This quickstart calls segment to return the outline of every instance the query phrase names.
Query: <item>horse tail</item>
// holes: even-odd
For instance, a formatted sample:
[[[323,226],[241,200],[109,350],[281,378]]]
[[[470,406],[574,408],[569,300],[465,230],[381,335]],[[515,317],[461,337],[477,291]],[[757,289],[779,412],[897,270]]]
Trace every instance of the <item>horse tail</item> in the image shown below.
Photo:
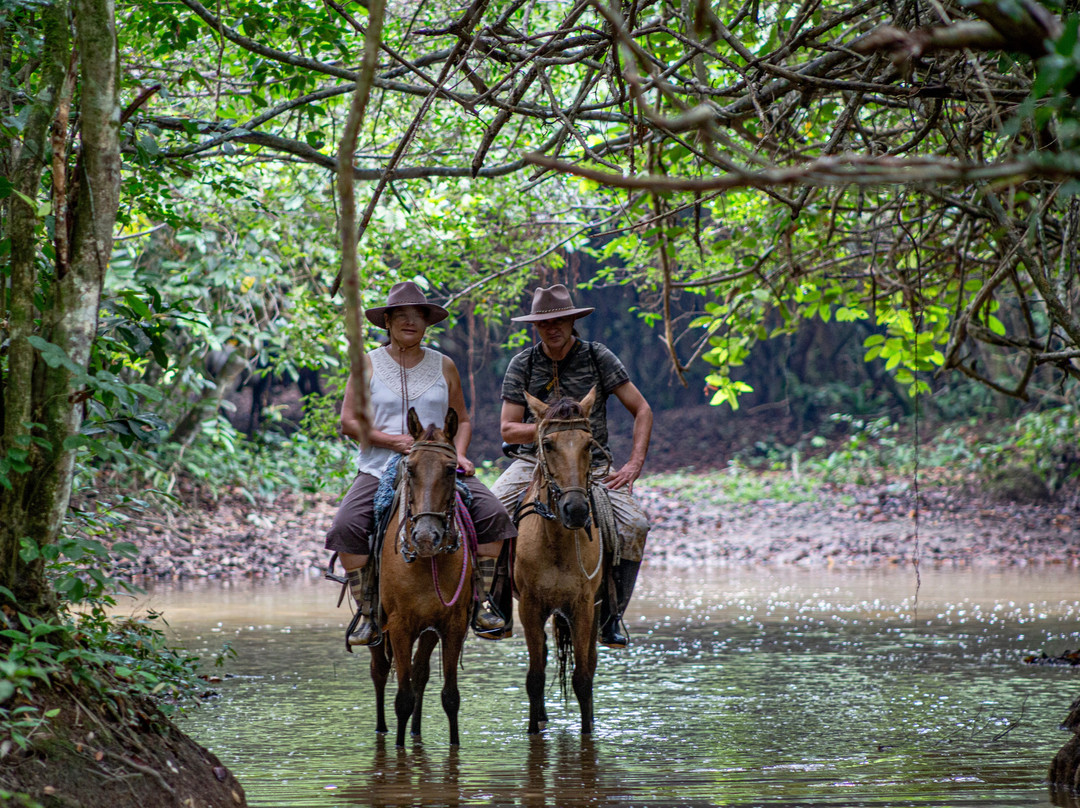
[[[570,662],[573,656],[573,639],[570,625],[567,619],[560,614],[556,614],[553,619],[557,661],[558,665],[558,677],[563,700],[568,698],[568,686],[570,678]]]

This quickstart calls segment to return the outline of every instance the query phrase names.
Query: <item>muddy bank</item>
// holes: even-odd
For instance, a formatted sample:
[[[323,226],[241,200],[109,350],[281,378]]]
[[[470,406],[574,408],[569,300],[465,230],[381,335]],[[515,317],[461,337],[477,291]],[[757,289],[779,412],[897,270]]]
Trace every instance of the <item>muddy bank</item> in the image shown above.
[[[707,475],[680,480],[644,478],[635,486],[653,525],[645,557],[650,566],[745,565],[840,565],[856,567],[909,563],[918,556],[920,563],[938,565],[1080,565],[1080,497],[1063,497],[1055,502],[1033,505],[994,502],[957,488],[941,487],[920,491],[918,510],[910,485],[903,483],[868,485],[806,485],[794,492],[783,476],[755,475],[760,489],[754,497],[725,498]],[[148,514],[134,520],[115,538],[134,542],[142,552],[135,562],[124,562],[116,572],[125,576],[164,579],[243,576],[268,577],[321,573],[328,559],[322,542],[336,509],[337,496],[308,494],[280,496],[273,505],[254,506],[239,496],[224,496],[217,502],[177,515]]]
[[[133,704],[116,692],[107,700],[97,699],[88,691],[76,694],[72,688],[54,686],[36,693],[33,702],[43,713],[56,711],[51,720],[31,736],[25,748],[5,743],[4,757],[0,765],[0,788],[28,795],[35,801],[24,804],[73,808],[148,808],[152,806],[184,806],[188,808],[242,808],[248,804],[243,787],[215,755],[180,731],[149,702]],[[14,796],[2,803],[24,805],[23,801]]]
[[[671,488],[642,486],[640,493],[654,526],[650,535],[649,560],[656,565],[745,564],[865,567],[918,562],[937,566],[1080,565],[1080,504],[1068,501],[1035,505],[998,502],[958,490],[940,489],[920,492],[917,509],[914,494],[907,485],[822,485],[803,501],[778,501],[767,497],[748,502],[689,504]]]

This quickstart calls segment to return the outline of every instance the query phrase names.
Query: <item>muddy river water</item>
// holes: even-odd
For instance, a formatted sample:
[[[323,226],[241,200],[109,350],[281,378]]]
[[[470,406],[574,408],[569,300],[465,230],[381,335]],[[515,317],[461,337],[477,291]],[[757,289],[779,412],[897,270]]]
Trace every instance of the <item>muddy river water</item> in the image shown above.
[[[576,701],[562,702],[556,685],[548,690],[549,729],[537,739],[526,736],[525,647],[521,632],[501,643],[467,642],[462,674],[461,747],[450,749],[434,672],[422,739],[401,750],[374,732],[374,702],[365,653],[345,654],[342,643],[347,608],[335,609],[338,587],[325,581],[207,583],[155,589],[141,603],[163,611],[177,640],[208,661],[227,644],[237,653],[222,669],[232,675],[212,686],[221,694],[181,718],[182,727],[219,756],[242,780],[252,806],[795,806],[1052,806],[1044,775],[1055,752],[1069,737],[1057,728],[1080,689],[1080,669],[1023,664],[1029,654],[1080,648],[1080,580],[1070,570],[923,570],[916,598],[916,573],[908,567],[868,571],[731,569],[698,571],[644,570],[630,615],[633,646],[620,652],[601,649],[596,681],[597,725],[592,739],[580,738]]]

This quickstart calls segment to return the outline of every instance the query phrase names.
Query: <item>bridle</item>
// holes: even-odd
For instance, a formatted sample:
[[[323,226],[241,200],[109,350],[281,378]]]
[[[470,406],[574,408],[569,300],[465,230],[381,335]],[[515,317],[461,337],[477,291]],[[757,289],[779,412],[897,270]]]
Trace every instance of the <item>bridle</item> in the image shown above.
[[[544,440],[548,435],[565,431],[584,431],[589,436],[590,450],[597,448],[604,452],[608,460],[608,467],[599,475],[601,479],[607,474],[611,462],[610,453],[595,440],[592,433],[590,421],[585,417],[572,418],[548,421],[542,421],[537,427],[536,452],[536,463],[542,481],[547,490],[547,500],[546,504],[538,499],[521,503],[513,516],[515,523],[530,513],[535,513],[546,520],[557,520],[557,509],[559,501],[566,493],[581,493],[591,503],[591,489],[594,483],[593,476],[594,470],[590,461],[585,486],[560,486],[552,475],[544,448]],[[590,519],[583,527],[588,530],[592,521],[590,507]]]
[[[425,511],[413,513],[411,507],[409,476],[404,467],[406,458],[403,458],[402,491],[401,495],[404,508],[404,517],[400,520],[401,528],[399,532],[400,551],[407,564],[415,561],[419,556],[419,552],[412,538],[413,530],[418,519],[425,516],[429,516],[441,521],[444,533],[444,539],[449,535],[450,543],[440,543],[437,553],[454,553],[460,548],[460,535],[455,526],[454,517],[456,487],[451,487],[451,493],[445,511]],[[457,450],[452,444],[438,441],[415,441],[409,451],[424,450],[435,451],[451,458],[456,466],[457,460]]]
[[[570,486],[563,488],[556,481],[551,473],[544,447],[544,440],[551,434],[567,431],[585,431],[589,437],[590,445],[597,443],[592,435],[591,425],[587,418],[573,418],[562,420],[543,422],[537,426],[537,435],[536,450],[538,467],[548,493],[547,506],[548,516],[538,510],[541,516],[548,519],[554,519],[559,502],[563,495],[571,493],[580,493],[588,499],[592,482],[591,461],[587,474],[585,486]],[[584,527],[588,528],[591,523],[591,511],[590,519]]]
[[[586,485],[562,487],[555,480],[551,472],[544,449],[544,439],[551,434],[564,431],[584,431],[589,437],[589,452],[595,447],[604,451],[610,468],[610,454],[593,438],[590,421],[583,417],[540,422],[537,428],[536,454],[538,474],[547,491],[547,505],[538,499],[520,503],[514,514],[513,520],[516,525],[525,516],[533,512],[546,520],[553,521],[557,519],[557,507],[562,496],[569,493],[581,493],[589,504],[589,516],[582,528],[592,542],[593,502],[591,491],[593,484],[593,468],[590,457],[589,469],[586,476]],[[588,580],[593,580],[600,572],[603,562],[603,552],[599,556],[595,569],[589,572],[583,564],[580,533],[575,530],[575,550],[579,568]],[[607,474],[606,468],[601,477]]]

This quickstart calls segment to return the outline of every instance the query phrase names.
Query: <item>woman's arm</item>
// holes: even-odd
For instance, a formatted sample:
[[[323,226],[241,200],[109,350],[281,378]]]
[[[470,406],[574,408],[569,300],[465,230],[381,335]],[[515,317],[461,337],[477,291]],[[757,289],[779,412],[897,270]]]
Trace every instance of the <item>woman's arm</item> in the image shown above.
[[[449,401],[449,406],[457,412],[458,420],[458,425],[454,440],[454,444],[457,451],[459,466],[468,477],[475,473],[475,465],[467,458],[467,451],[471,441],[472,429],[470,418],[465,403],[460,377],[456,367],[450,357],[444,357],[442,366],[444,377],[448,385]]]
[[[361,423],[352,404],[356,385],[363,384],[362,380],[355,372],[351,372],[347,381],[344,396],[344,400],[339,421],[341,433],[356,440],[361,440]],[[369,445],[379,448],[384,448],[401,453],[407,453],[412,446],[413,440],[409,434],[393,435],[373,429],[368,437]],[[370,376],[371,370],[370,359],[365,355],[363,359],[366,372]]]

